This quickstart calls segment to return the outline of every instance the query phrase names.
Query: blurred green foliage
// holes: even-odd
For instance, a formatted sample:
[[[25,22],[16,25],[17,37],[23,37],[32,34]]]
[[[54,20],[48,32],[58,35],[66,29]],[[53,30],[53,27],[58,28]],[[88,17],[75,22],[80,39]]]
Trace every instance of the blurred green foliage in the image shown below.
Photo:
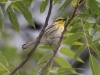
[[[76,72],[76,69],[71,66],[76,60],[83,63],[85,62],[78,56],[87,48],[88,48],[89,56],[89,61],[90,67],[92,71],[93,75],[97,75],[100,74],[100,65],[95,57],[91,52],[91,49],[97,54],[100,59],[100,52],[97,47],[100,45],[100,13],[99,15],[100,9],[100,5],[99,7],[100,1],[96,0],[81,0],[83,1],[78,0],[63,0],[65,1],[60,0],[54,0],[53,5],[57,4],[60,1],[61,5],[58,9],[58,12],[65,10],[68,5],[72,5],[72,7],[75,7],[78,1],[83,2],[85,6],[83,11],[80,11],[80,12],[70,23],[67,28],[67,32],[65,34],[63,39],[61,48],[59,48],[59,53],[63,55],[64,56],[57,55],[50,61],[49,65],[47,65],[45,69],[42,73],[42,75],[59,75],[74,74],[78,74],[80,73]],[[0,9],[0,36],[1,40],[4,40],[4,43],[1,42],[0,45],[0,75],[8,75],[16,66],[22,62],[32,48],[28,48],[30,49],[24,51],[20,50],[20,51],[16,48],[9,45],[9,43],[7,42],[9,35],[3,30],[4,26],[4,14],[2,11],[1,6]],[[13,0],[9,1],[5,0],[0,0],[0,4],[2,4],[8,14],[10,22],[11,22],[14,29],[15,30],[18,32],[20,31],[19,28],[19,22],[18,22],[15,10],[16,10],[22,13],[26,20],[34,27],[35,27],[31,12],[30,12],[28,8],[31,4],[31,3],[36,1],[31,0]],[[41,68],[50,57],[53,53],[53,49],[57,46],[53,46],[41,45],[43,46],[38,46],[37,49],[33,55],[30,59],[21,69],[17,71],[14,75],[36,75],[37,71]],[[49,0],[42,0],[40,3],[40,12],[41,14],[45,11],[47,6],[49,2]],[[74,61],[71,63],[68,62],[67,57],[69,57],[73,59]],[[69,14],[68,16],[70,16]]]

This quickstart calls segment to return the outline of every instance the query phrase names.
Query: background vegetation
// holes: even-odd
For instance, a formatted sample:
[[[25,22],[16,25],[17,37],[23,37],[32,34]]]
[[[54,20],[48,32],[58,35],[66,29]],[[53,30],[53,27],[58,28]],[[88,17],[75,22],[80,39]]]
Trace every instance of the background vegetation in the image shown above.
[[[68,25],[66,33],[64,35],[63,42],[62,40],[61,46],[57,52],[56,56],[51,60],[50,59],[50,63],[46,66],[41,75],[84,75],[88,75],[84,73],[87,69],[86,67],[78,66],[76,65],[84,65],[88,61],[89,64],[88,65],[91,70],[92,74],[93,75],[99,75],[100,73],[100,63],[99,65],[100,53],[99,49],[100,41],[100,1],[98,0],[53,0],[53,7],[58,4],[58,7],[55,8],[56,12],[52,12],[51,16],[55,16],[52,18],[55,18],[61,16],[65,18],[67,18],[67,23],[68,21],[68,20],[72,15],[75,8],[76,6],[77,8],[77,4],[81,4],[80,5],[76,12],[77,16],[73,17]],[[37,23],[37,22],[41,20],[38,19],[42,16],[39,16],[37,21],[36,23],[35,18],[33,21],[32,9],[32,5],[38,0],[0,0],[0,75],[7,75],[18,65],[19,65],[28,54],[32,48],[27,49],[29,50],[22,51],[21,48],[16,47],[11,45],[11,40],[13,35],[14,36],[22,34],[23,26],[21,28],[21,22],[20,24],[18,20],[19,14],[17,13],[21,13],[24,17],[26,20],[28,22],[26,23],[31,25],[31,27],[26,27],[34,30],[38,28]],[[36,75],[38,71],[46,62],[52,55],[53,53],[51,46],[39,45],[35,51],[35,52],[31,57],[29,61],[20,69],[13,75]],[[48,11],[49,9],[45,9],[50,5],[50,0],[41,0],[39,6],[40,6],[39,11],[41,14],[45,13],[46,10]],[[6,17],[7,15],[11,24],[12,25],[6,24]],[[19,44],[20,44],[20,41],[15,41]],[[24,27],[24,32],[27,32],[25,28]],[[33,9],[33,11],[36,11],[38,9]],[[70,12],[69,8],[73,9]],[[30,42],[30,38],[27,36],[29,40]],[[55,48],[55,47],[56,46],[52,47]],[[67,10],[68,12],[65,11]],[[40,26],[42,25],[41,23]],[[13,34],[16,33],[15,35]],[[6,16],[5,14],[6,12]]]

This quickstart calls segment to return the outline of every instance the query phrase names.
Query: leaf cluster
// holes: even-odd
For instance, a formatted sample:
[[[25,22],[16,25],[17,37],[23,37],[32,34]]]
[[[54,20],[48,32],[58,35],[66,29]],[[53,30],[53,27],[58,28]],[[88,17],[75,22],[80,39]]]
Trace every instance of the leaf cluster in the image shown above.
[[[21,12],[25,18],[29,23],[30,24],[34,27],[35,27],[33,17],[32,19],[32,15],[28,8],[28,7],[32,1],[33,0],[26,1],[28,0],[13,0],[15,1],[7,0],[9,1],[2,0],[0,3],[3,4],[4,7],[6,12],[7,12],[9,19],[15,31],[16,30],[18,33],[19,31],[19,24],[15,10],[17,10]],[[0,6],[0,24],[1,30],[4,30],[4,23],[5,25],[4,20],[4,15]]]

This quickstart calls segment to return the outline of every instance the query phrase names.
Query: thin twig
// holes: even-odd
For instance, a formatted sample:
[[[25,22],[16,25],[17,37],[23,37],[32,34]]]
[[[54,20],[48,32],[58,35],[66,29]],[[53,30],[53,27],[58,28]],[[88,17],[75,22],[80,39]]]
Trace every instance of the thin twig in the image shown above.
[[[48,23],[51,13],[53,0],[50,0],[50,4],[47,16],[45,22],[44,26],[43,27],[42,31],[41,31],[36,43],[34,45],[33,49],[29,52],[27,56],[18,66],[13,69],[13,71],[8,75],[13,75],[17,70],[24,66],[24,65],[30,58],[36,49],[40,41],[40,40],[44,33],[45,28],[47,27]]]
[[[53,61],[52,59],[49,69],[48,67],[48,71],[47,75],[49,75],[52,67],[53,65]]]
[[[56,48],[55,49],[54,53],[53,54],[42,67],[38,70],[37,75],[41,75],[41,74],[44,69],[55,56],[57,53],[62,41],[64,33],[67,31],[67,27],[74,18],[76,15],[77,10],[79,6],[77,2],[76,8],[75,6],[72,16],[68,19],[68,20],[64,28],[64,30],[61,35],[61,37]]]
[[[84,0],[82,1],[80,1],[79,6],[80,6],[86,1]]]

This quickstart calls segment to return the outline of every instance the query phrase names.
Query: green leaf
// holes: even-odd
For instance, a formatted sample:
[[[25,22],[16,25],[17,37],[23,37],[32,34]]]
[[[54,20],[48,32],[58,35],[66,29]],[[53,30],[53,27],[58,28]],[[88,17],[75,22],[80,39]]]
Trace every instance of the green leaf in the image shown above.
[[[92,28],[91,28],[87,31],[89,31],[89,35],[92,36],[94,35],[95,30]]]
[[[78,70],[83,71],[87,69],[79,68],[59,68],[58,71],[69,70]]]
[[[76,33],[75,33],[71,35],[62,42],[65,44],[70,45],[84,35],[83,34],[82,32],[78,32]]]
[[[86,47],[86,44],[85,44],[81,46],[80,46],[76,52],[74,56],[75,61],[76,59],[82,52]]]
[[[1,7],[0,8],[0,30],[4,31],[4,17]]]
[[[67,62],[69,61],[67,61],[63,58],[59,56],[55,56],[57,57],[54,57],[55,62],[61,66],[63,68],[72,68],[70,64]],[[71,71],[74,73],[76,73],[76,71],[74,70]]]
[[[83,45],[83,43],[81,42],[75,42],[71,45]]]
[[[50,0],[42,0],[40,7],[40,13],[43,13],[45,10],[48,4],[48,1]]]
[[[60,50],[61,53],[69,57],[74,59],[74,54],[75,56],[74,52],[73,52],[69,49],[65,47],[62,47]],[[84,63],[79,57],[75,60],[81,61],[80,62]]]
[[[86,21],[89,16],[89,14],[85,13],[81,13],[83,14],[79,14],[78,17],[81,18],[81,19]]]
[[[13,2],[8,0],[5,5],[5,10],[7,10],[7,9],[11,4]]]
[[[77,0],[74,0],[70,3],[74,6],[78,5],[77,4]]]
[[[87,34],[86,36],[88,41],[88,45],[89,44],[93,43],[92,38],[93,37],[91,37]]]
[[[77,22],[76,21],[73,25],[72,30],[79,28],[81,25],[81,23]]]
[[[94,44],[89,44],[89,45],[92,49],[98,56],[100,59],[100,51],[96,48]]]
[[[72,72],[71,71],[75,69],[63,68],[59,68],[58,71],[58,75],[68,75],[66,74],[70,75],[68,73],[72,74]],[[75,74],[75,73],[74,72],[74,74]]]
[[[64,10],[72,0],[65,0],[65,1],[61,7],[60,6],[59,11]]]
[[[97,31],[94,35],[92,41],[94,41],[100,39],[100,31]]]
[[[4,74],[6,72],[10,73],[10,72],[8,68],[7,69],[8,63],[5,57],[0,53],[0,71],[1,69],[0,74]]]
[[[6,58],[3,56],[1,52],[0,53],[0,60],[5,60],[7,62]]]
[[[13,2],[13,5],[17,7],[24,16],[27,21],[35,28],[35,26],[33,20],[32,15],[28,9],[27,5],[23,2],[21,1],[16,1],[18,2]]]
[[[54,0],[54,4],[55,4],[60,0]]]
[[[31,4],[33,0],[20,0],[22,1],[29,7]]]
[[[84,26],[84,29],[87,30],[91,28],[92,26],[93,28],[93,23],[88,23],[86,22]]]
[[[90,53],[89,62],[92,72],[93,75],[97,75],[100,74],[100,66],[98,62],[95,57],[91,54]]]
[[[8,73],[10,73],[15,67],[12,63],[8,63],[5,57],[0,53],[0,75],[8,75]],[[18,71],[13,75],[19,75],[18,72]]]
[[[51,45],[53,46],[47,45],[39,45],[39,48],[47,50],[54,50],[56,46],[57,45]]]
[[[40,64],[45,62],[49,59],[52,54],[53,53],[48,53],[46,54],[42,57],[40,59],[37,64]]]
[[[12,4],[11,4],[14,9],[20,12],[19,8],[12,2]]]
[[[100,22],[100,20],[98,24],[97,22],[95,26],[95,31],[100,31],[100,24],[99,26]]]
[[[10,72],[16,67],[11,63],[7,63],[10,65],[6,68],[10,70]],[[13,75],[19,75],[18,71]]]
[[[3,75],[6,71],[4,69],[0,69],[0,75]]]
[[[67,37],[68,37],[72,35],[73,34],[75,33],[68,33],[64,36]]]
[[[19,25],[18,20],[16,14],[14,10],[10,5],[7,10],[8,15],[11,23],[12,23],[13,28],[18,32],[19,32]]]
[[[80,23],[79,20],[79,19],[80,18],[76,17],[71,21],[70,25],[73,26],[75,25],[73,24]],[[68,16],[68,18],[69,18],[69,17]]]
[[[96,23],[96,19],[92,18],[94,17],[89,17],[87,20],[88,23]]]
[[[87,2],[87,7],[91,9],[92,13],[93,12],[100,17],[100,12],[99,14],[100,10],[99,7],[96,1],[97,0],[86,0]]]
[[[68,26],[67,29],[67,31],[71,31],[72,27],[73,26]]]
[[[66,68],[72,68],[68,61],[67,61],[63,58],[59,56],[55,56],[57,57],[54,57],[54,59],[58,65],[59,64],[61,67]]]
[[[8,73],[6,72],[3,74],[1,75],[8,75]]]
[[[85,72],[85,69],[79,68],[59,68],[58,71],[58,75],[68,75],[66,74],[71,75],[81,75],[82,74],[77,73],[73,73],[69,71],[73,70],[78,70],[83,71],[84,70]],[[83,73],[82,75],[85,75]]]
[[[59,67],[53,67],[52,69],[51,67],[50,73],[55,74],[57,74],[58,68]]]

